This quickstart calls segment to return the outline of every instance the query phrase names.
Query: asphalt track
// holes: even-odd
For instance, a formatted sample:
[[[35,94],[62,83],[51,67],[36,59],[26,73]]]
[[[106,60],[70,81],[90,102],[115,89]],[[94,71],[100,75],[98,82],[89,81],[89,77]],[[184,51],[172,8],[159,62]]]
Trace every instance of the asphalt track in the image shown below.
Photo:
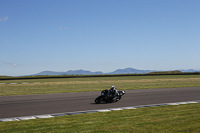
[[[72,93],[50,94],[33,95],[17,96],[0,96],[0,118],[6,118],[17,117],[37,115],[50,114],[54,113],[71,112],[88,110],[103,109],[112,108],[125,107],[143,105],[154,104],[165,103],[182,102],[189,101],[200,100],[200,87],[188,87],[186,88],[169,88],[153,89],[131,90],[126,90],[126,93],[119,102],[115,103],[99,104],[95,104],[94,101],[95,98],[100,95],[100,92],[90,92]]]

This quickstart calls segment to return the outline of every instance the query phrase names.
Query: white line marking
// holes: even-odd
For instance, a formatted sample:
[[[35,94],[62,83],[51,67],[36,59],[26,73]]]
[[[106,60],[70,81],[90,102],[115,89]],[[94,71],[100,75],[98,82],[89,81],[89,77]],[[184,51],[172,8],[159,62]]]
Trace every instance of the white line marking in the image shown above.
[[[112,110],[107,109],[103,109],[101,110],[97,110],[97,112],[107,112]]]
[[[191,101],[186,103],[189,103],[187,104],[194,103],[198,103],[200,101]]]
[[[0,83],[0,85],[8,84],[8,85],[21,84],[37,84],[41,82],[34,82],[30,83],[28,82],[24,82],[22,83]]]
[[[137,109],[134,107],[124,107],[121,109]]]
[[[24,117],[18,117],[17,119],[21,120],[25,120],[36,119],[36,117],[32,116],[28,116]]]
[[[16,83],[9,83],[12,84],[18,84]]]
[[[178,102],[178,104],[189,104],[186,102]]]
[[[177,103],[169,103],[166,105],[180,105]]]
[[[13,121],[20,121],[16,118],[3,118],[5,119],[0,119],[0,122]]]
[[[38,115],[34,117],[37,118],[51,118],[55,116],[50,115]]]
[[[187,104],[196,103],[200,103],[200,100],[196,100],[198,101],[191,101],[183,102],[167,103],[156,104],[146,105],[135,106],[129,107],[113,108],[107,109],[91,110],[82,111],[70,112],[61,113],[49,114],[42,115],[28,116],[22,117],[10,118],[6,118],[0,119],[0,122],[12,121],[27,120],[41,118],[50,118],[60,116],[70,115],[74,115],[86,113],[103,112],[114,111],[118,110],[131,109],[135,109],[149,107],[155,107],[159,106],[176,105]]]
[[[109,109],[112,111],[124,110],[121,108],[111,108],[113,109]]]

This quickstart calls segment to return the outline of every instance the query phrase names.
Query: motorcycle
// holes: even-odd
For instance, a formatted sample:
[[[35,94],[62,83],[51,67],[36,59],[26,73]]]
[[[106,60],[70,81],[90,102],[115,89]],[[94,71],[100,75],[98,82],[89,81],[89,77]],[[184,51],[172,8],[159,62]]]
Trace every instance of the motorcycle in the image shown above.
[[[104,90],[100,93],[102,94],[95,99],[95,103],[98,104],[102,102],[110,103],[113,102],[118,102],[125,93],[125,91],[118,91],[118,92],[114,97],[111,95],[109,90]]]

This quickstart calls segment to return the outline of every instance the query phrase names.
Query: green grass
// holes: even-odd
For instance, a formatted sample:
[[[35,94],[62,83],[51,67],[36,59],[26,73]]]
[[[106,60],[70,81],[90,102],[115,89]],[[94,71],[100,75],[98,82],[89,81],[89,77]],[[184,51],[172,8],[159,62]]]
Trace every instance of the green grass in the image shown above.
[[[193,104],[174,106],[169,106],[146,108],[142,108],[134,110],[110,111],[112,112],[98,113],[84,114],[68,116],[57,117],[46,119],[39,119],[23,121],[3,122],[0,123],[0,132],[7,133],[14,132],[18,133],[19,132],[40,132],[44,133],[49,132],[81,132],[200,132],[200,103]],[[124,90],[131,89],[144,89],[159,88],[182,87],[195,87],[200,86],[200,75],[161,75],[159,76],[132,76],[110,77],[98,77],[76,78],[60,78],[40,79],[0,80],[0,83],[21,83],[28,82],[33,84],[0,84],[0,96],[15,95],[45,94],[54,93],[85,92],[88,91],[99,91],[107,88],[108,89],[111,85],[115,85],[118,89]],[[33,83],[38,82],[40,83]]]
[[[150,107],[146,108],[142,108],[129,110],[115,111],[100,113],[83,114],[68,116],[57,117],[45,119],[40,119],[20,121],[4,122],[0,123],[0,132],[7,133],[14,132],[18,133],[19,132],[42,132],[40,133],[52,132],[110,132],[153,132],[200,132],[200,102],[195,104],[191,104],[174,106]]]
[[[82,92],[96,91],[100,91],[104,89],[108,89],[111,85],[115,85],[119,90],[138,89],[164,88],[179,87],[195,87],[200,86],[200,75],[162,75],[158,76],[131,76],[109,77],[97,77],[75,78],[63,78],[41,79],[32,79],[10,80],[0,80],[0,83],[21,83],[28,82],[33,84],[0,84],[0,96],[17,95],[43,94],[58,93]],[[38,83],[33,83],[35,82],[40,82]]]

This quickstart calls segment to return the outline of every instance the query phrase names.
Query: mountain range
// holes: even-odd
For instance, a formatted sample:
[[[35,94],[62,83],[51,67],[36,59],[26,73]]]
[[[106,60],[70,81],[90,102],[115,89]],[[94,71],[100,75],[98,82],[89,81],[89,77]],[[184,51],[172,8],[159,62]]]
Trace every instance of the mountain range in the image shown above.
[[[130,68],[120,69],[118,69],[112,72],[106,73],[100,72],[102,71],[93,72],[86,70],[81,70],[83,69],[77,70],[71,70],[64,72],[47,71],[43,71],[39,73],[33,75],[94,75],[109,74],[145,74],[151,72],[156,72],[156,70],[140,70],[132,68],[128,67]],[[187,70],[180,70],[178,71],[185,72],[200,72],[200,70],[189,69]]]

